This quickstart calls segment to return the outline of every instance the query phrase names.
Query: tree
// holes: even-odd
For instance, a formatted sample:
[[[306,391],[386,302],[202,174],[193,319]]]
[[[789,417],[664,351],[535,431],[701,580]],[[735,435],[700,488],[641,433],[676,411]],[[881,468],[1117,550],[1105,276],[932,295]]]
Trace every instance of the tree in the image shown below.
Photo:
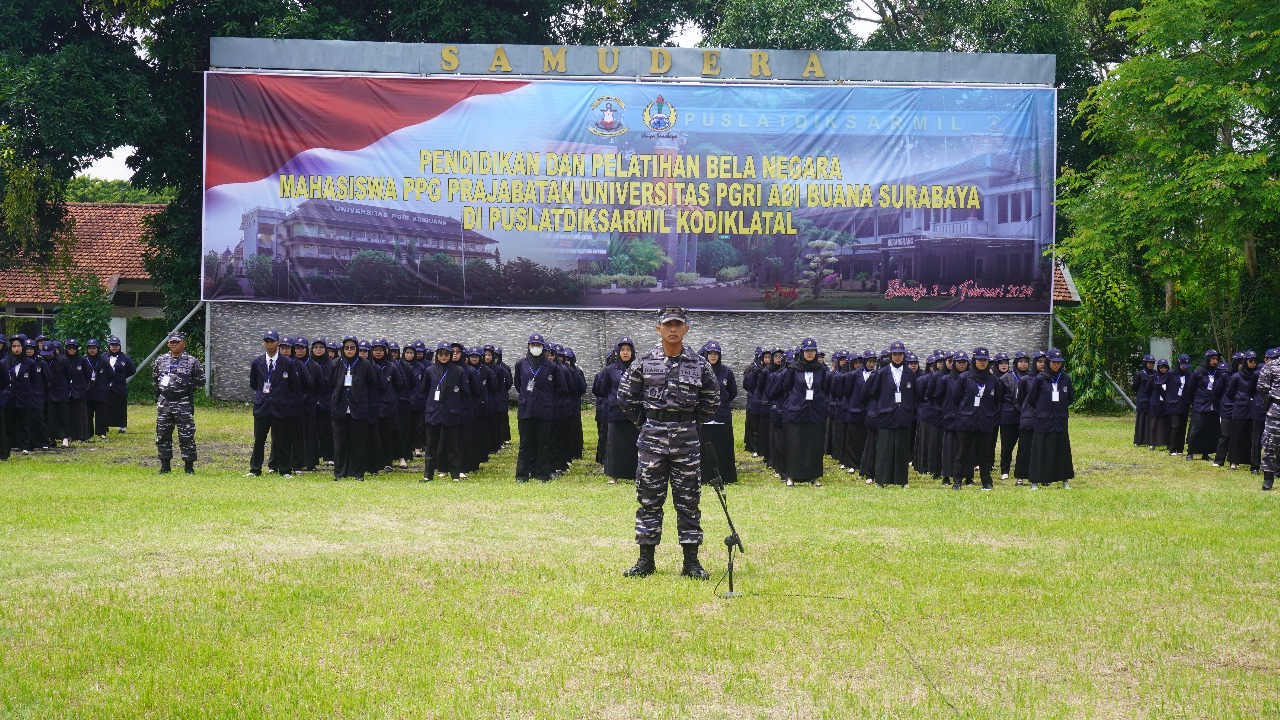
[[[0,28],[0,163],[0,267],[49,264],[55,259],[67,217],[63,204],[67,183],[92,161],[149,133],[157,117],[147,92],[146,63],[137,51],[137,28],[129,23],[122,4],[55,0],[33,0],[5,13]]]
[[[61,339],[77,338],[83,343],[88,338],[104,339],[108,334],[112,307],[111,296],[106,290],[100,278],[91,271],[68,271],[63,278],[58,295],[59,306],[54,319],[55,335]]]
[[[621,253],[610,257],[610,272],[617,274],[640,275],[653,275],[665,265],[672,263],[671,259],[655,241],[645,238],[629,240],[619,240],[617,245]],[[611,250],[615,244],[611,243]]]
[[[827,50],[846,50],[859,48],[861,41],[854,29],[856,18],[852,4],[841,0],[731,0],[724,4],[713,29],[707,34],[704,44],[713,47]]]
[[[1280,281],[1275,264],[1260,264],[1259,258],[1274,258],[1279,245],[1275,224],[1280,211],[1280,177],[1273,161],[1280,132],[1280,106],[1271,82],[1280,63],[1280,44],[1273,42],[1280,25],[1272,3],[1256,0],[1153,0],[1138,10],[1121,10],[1113,17],[1137,55],[1117,66],[1080,107],[1089,134],[1111,149],[1082,172],[1066,173],[1061,181],[1061,211],[1071,222],[1071,232],[1059,242],[1059,254],[1070,262],[1086,305],[1072,315],[1078,337],[1072,351],[1093,359],[1094,369],[1118,369],[1141,339],[1154,334],[1173,336],[1178,348],[1195,349],[1210,345],[1224,352],[1267,341],[1265,334],[1245,335],[1249,318],[1264,314],[1276,319],[1274,298],[1265,294]],[[1084,342],[1099,343],[1103,350],[1085,348]]]
[[[580,304],[583,296],[583,286],[581,281],[564,271],[539,264],[519,256],[516,260],[503,263],[501,270],[507,291],[507,304],[514,305],[551,306]]]
[[[807,284],[810,288],[814,300],[818,299],[821,287],[837,261],[836,249],[838,243],[828,240],[814,240],[806,243],[806,249],[802,257],[804,269],[801,275],[801,281]]]
[[[172,190],[158,193],[145,188],[136,187],[124,180],[108,180],[85,176],[77,176],[68,182],[65,199],[69,202],[122,203],[151,203],[162,204],[168,202],[172,196]]]
[[[698,249],[697,268],[700,275],[707,277],[714,277],[719,270],[740,264],[742,255],[740,251],[728,242],[720,239],[716,239],[701,244]]]
[[[346,266],[346,274],[351,280],[358,297],[370,300],[395,300],[399,293],[406,289],[406,282],[407,277],[400,264],[390,253],[371,250],[361,250],[355,254]]]
[[[273,259],[270,255],[254,254],[245,257],[243,263],[246,278],[258,298],[269,298],[275,283],[273,268]]]

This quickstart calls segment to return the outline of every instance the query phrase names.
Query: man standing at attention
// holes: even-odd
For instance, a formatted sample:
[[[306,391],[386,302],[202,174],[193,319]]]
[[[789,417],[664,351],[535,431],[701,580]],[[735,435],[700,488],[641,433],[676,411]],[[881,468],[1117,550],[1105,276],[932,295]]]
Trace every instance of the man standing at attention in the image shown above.
[[[199,360],[185,352],[185,336],[178,332],[172,332],[167,339],[169,354],[157,358],[152,365],[153,382],[157,390],[156,442],[161,474],[169,473],[173,454],[172,435],[176,426],[185,474],[194,474],[193,464],[197,458],[193,401],[195,390],[203,379],[203,371]]]
[[[708,362],[682,343],[690,328],[685,309],[678,307],[667,307],[660,311],[656,328],[662,343],[637,359],[622,377],[617,399],[624,415],[640,428],[638,444],[636,538],[641,558],[623,574],[629,577],[645,577],[655,572],[654,552],[661,539],[663,511],[669,484],[677,517],[678,536],[685,556],[681,575],[706,580],[709,576],[698,561],[698,549],[704,536],[700,524],[700,449],[698,425],[712,419],[720,403],[720,392],[714,372]]]

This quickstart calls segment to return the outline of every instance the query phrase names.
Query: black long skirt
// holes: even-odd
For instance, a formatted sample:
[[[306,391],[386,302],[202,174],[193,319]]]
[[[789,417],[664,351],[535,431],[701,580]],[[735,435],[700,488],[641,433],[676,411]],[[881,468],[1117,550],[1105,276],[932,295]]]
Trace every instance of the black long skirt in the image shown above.
[[[1030,479],[1030,460],[1034,433],[1031,428],[1020,428],[1014,462],[1014,479],[1026,480]]]
[[[823,423],[796,423],[786,425],[787,460],[783,474],[796,481],[811,481],[823,477],[823,446],[824,442]]]
[[[771,418],[766,414],[760,414],[759,429],[757,440],[757,452],[767,467],[772,467],[771,457],[772,449],[771,445],[772,427]]]
[[[867,435],[861,463],[859,469],[861,474],[868,479],[876,479],[877,461],[879,429],[871,426],[866,426],[867,431]]]
[[[1151,447],[1164,447],[1168,446],[1170,438],[1172,421],[1170,416],[1166,415],[1152,416],[1149,421],[1150,432],[1147,444]]]
[[[845,438],[843,446],[843,456],[841,460],[841,465],[855,470],[860,468],[867,441],[867,429],[865,424],[849,422],[845,424]]]
[[[1169,416],[1170,420],[1170,431],[1167,445],[1170,452],[1181,455],[1184,450],[1187,428],[1187,414],[1175,414]]]
[[[726,483],[736,483],[738,479],[736,469],[736,460],[734,452],[734,441],[732,424],[706,424],[701,426],[701,439],[714,449],[721,479]],[[704,453],[701,458],[704,464],[703,478],[709,478],[709,468],[704,467],[708,460],[708,455]]]
[[[1051,432],[1049,433],[1034,433],[1031,441],[1030,466],[1030,481],[1036,485],[1068,480],[1075,477],[1069,434],[1065,432]]]
[[[123,428],[127,427],[127,402],[128,398],[126,393],[120,393],[108,392],[107,409],[107,426],[112,427]]]
[[[746,415],[744,437],[744,449],[748,452],[755,453],[759,453],[760,414],[748,412]]]
[[[770,423],[770,465],[775,471],[785,476],[788,465],[788,457],[790,449],[787,444],[787,425],[782,423]]]
[[[928,445],[926,449],[925,467],[922,471],[935,478],[939,478],[943,475],[942,468],[942,446],[943,432],[941,426],[936,424],[926,423],[928,427]]]
[[[908,464],[911,448],[911,427],[902,428],[881,428],[876,431],[877,443],[876,451],[875,480],[879,485],[906,485],[908,477]]]
[[[84,399],[72,399],[70,402],[70,414],[71,432],[70,439],[74,441],[87,441],[90,437],[90,429],[88,423],[87,404]]]
[[[913,468],[918,472],[922,473],[926,472],[929,439],[931,434],[932,426],[927,423],[917,423],[915,426],[915,433],[912,451],[911,462]]]
[[[844,451],[844,445],[847,437],[846,430],[847,423],[843,420],[829,419],[829,455],[838,463],[843,465]]]
[[[1144,411],[1140,411],[1135,414],[1134,433],[1134,437],[1133,441],[1135,446],[1146,446],[1150,444],[1149,440],[1150,434],[1150,417],[1149,412]]]
[[[1230,437],[1228,445],[1228,462],[1237,465],[1253,465],[1252,449],[1253,445],[1253,429],[1254,421],[1250,419],[1233,419],[1231,422]]]
[[[1219,418],[1217,412],[1202,412],[1193,414],[1190,419],[1190,426],[1187,437],[1187,453],[1193,455],[1208,455],[1215,452],[1221,432]]]
[[[940,469],[942,477],[947,478],[953,477],[953,473],[958,447],[957,431],[943,428],[942,431],[942,440],[941,444],[942,448]]]
[[[609,423],[602,420],[596,420],[597,432],[597,446],[595,456],[595,462],[603,466],[605,461]]]
[[[635,480],[638,458],[637,448],[639,429],[627,419],[619,422],[609,422],[604,461],[604,474],[615,479]]]

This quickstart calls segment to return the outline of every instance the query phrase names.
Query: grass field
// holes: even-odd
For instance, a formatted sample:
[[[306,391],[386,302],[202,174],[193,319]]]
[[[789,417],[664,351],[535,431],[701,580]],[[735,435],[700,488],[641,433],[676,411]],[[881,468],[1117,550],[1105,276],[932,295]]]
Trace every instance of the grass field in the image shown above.
[[[250,420],[247,410],[199,409],[197,419],[202,458],[196,476],[157,476],[147,407],[135,405],[130,433],[96,446],[0,463],[0,716],[7,718],[267,717],[602,718],[1280,718],[1280,493],[1260,493],[1258,479],[1131,448],[1125,418],[1073,418],[1077,474],[1072,490],[1031,491],[1001,482],[994,493],[953,492],[915,477],[909,489],[877,489],[829,473],[826,488],[784,488],[750,458],[738,458],[744,480],[728,492],[745,547],[735,576],[745,598],[716,597],[714,584],[681,579],[673,532],[658,552],[659,574],[639,581],[619,577],[634,560],[632,487],[607,484],[587,461],[550,485],[513,483],[514,450],[507,449],[466,482],[418,483],[421,469],[359,483],[318,476],[245,478]],[[704,563],[716,578],[724,571],[725,519],[709,489],[704,495]]]

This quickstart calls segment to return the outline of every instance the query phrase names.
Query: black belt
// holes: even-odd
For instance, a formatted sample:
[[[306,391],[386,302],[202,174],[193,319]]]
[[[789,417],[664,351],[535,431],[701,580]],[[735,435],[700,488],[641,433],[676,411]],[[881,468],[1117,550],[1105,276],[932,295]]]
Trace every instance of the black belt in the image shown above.
[[[691,422],[695,420],[696,416],[694,412],[684,411],[673,411],[655,410],[646,412],[647,419],[653,420],[659,422]]]

